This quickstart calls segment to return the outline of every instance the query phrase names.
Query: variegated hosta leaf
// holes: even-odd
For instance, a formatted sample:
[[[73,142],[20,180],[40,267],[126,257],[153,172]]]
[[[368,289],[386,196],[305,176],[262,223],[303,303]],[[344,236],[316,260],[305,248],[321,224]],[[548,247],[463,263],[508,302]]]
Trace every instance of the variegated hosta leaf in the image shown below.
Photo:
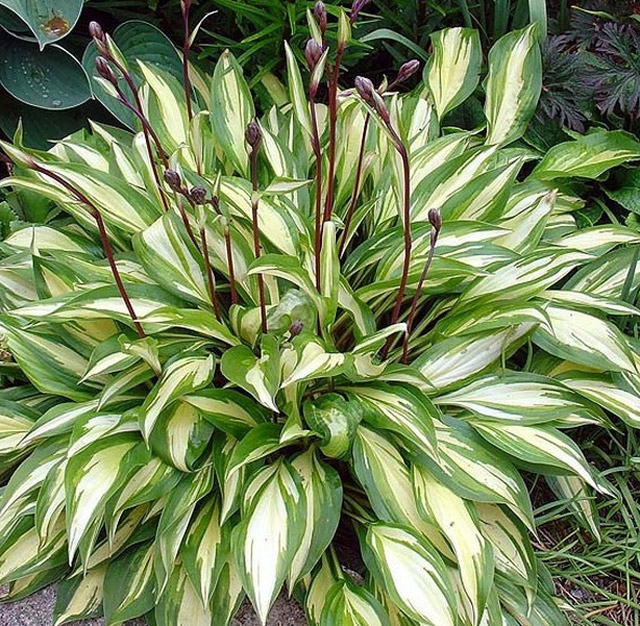
[[[535,169],[532,176],[545,180],[575,176],[587,178],[596,178],[604,172],[611,168],[626,162],[640,159],[640,143],[631,135],[623,131],[604,131],[600,130],[580,137],[576,140],[562,143],[552,147]]]
[[[245,595],[240,578],[238,574],[230,554],[227,562],[223,567],[214,592],[213,598],[211,602],[212,614],[212,624],[227,626],[240,607]]]
[[[245,143],[245,131],[248,124],[254,116],[254,106],[249,90],[243,75],[242,69],[232,54],[227,49],[221,55],[216,65],[211,82],[211,124],[216,139],[225,155],[233,165],[236,170],[246,175],[248,171],[248,158]]]
[[[537,26],[534,24],[522,30],[514,31],[502,37],[492,48],[489,54],[489,73],[485,85],[486,93],[485,114],[488,121],[487,144],[508,144],[521,137],[535,111],[542,86],[542,61],[536,31]]]
[[[433,420],[439,416],[439,412],[429,399],[420,392],[408,386],[379,383],[342,388],[363,404],[364,411],[363,420],[377,428],[391,431],[401,436],[408,446],[428,454],[436,455],[436,444]]]
[[[318,626],[390,626],[389,618],[380,602],[366,589],[357,586],[349,580],[345,579],[337,582],[329,589]]]
[[[627,338],[611,323],[600,317],[570,308],[550,304],[545,310],[550,322],[549,329],[539,327],[532,337],[534,342],[547,352],[597,371],[629,372],[637,374],[637,367]]]
[[[179,400],[169,406],[161,412],[154,428],[151,432],[149,439],[149,446],[160,458],[183,472],[189,472],[194,468],[198,460],[208,446],[213,431],[213,427],[192,404]]]
[[[576,476],[547,476],[546,481],[559,499],[564,500],[568,509],[573,513],[582,526],[591,532],[594,538],[598,541],[602,539],[599,522],[599,516],[595,501],[594,495],[587,489],[583,480]]]
[[[433,53],[426,71],[425,79],[433,98],[438,117],[442,120],[447,113],[466,100],[474,91],[478,84],[482,60],[482,50],[478,31],[464,28],[450,28],[431,34],[431,41],[433,48]]]
[[[208,385],[212,380],[214,368],[214,358],[212,354],[206,357],[196,356],[188,356],[175,361],[166,369],[147,397],[140,411],[140,424],[144,437],[148,440],[155,425],[163,409],[183,395],[192,393]]]
[[[256,357],[252,351],[246,346],[235,346],[224,353],[221,362],[221,369],[224,376],[231,382],[237,385],[249,393],[264,406],[278,413],[278,408],[275,402],[275,396],[280,386],[280,353],[277,340],[269,335],[264,335],[261,342],[262,354],[260,358]]]
[[[58,586],[54,614],[54,626],[58,626],[81,619],[91,617],[98,613],[102,607],[103,599],[103,584],[105,579],[106,567],[102,566],[89,571],[85,576],[63,580]]]
[[[488,422],[474,421],[473,426],[486,440],[506,452],[519,461],[550,473],[568,473],[578,475],[596,490],[600,489],[588,464],[582,452],[575,442],[554,427],[548,425],[526,426]]]
[[[292,460],[291,465],[300,477],[306,500],[306,508],[305,529],[301,544],[292,562],[288,577],[289,590],[293,590],[298,581],[309,573],[320,559],[329,544],[332,540],[341,517],[343,487],[339,474],[334,468],[321,460],[312,447],[307,452],[300,454]]]
[[[122,554],[109,562],[104,581],[104,613],[107,624],[118,624],[127,620],[142,616],[155,606],[153,560],[154,548],[152,543],[145,542],[126,551]]]
[[[331,548],[322,557],[320,564],[315,574],[304,581],[306,590],[305,603],[305,612],[310,626],[320,626],[321,615],[326,604],[329,591],[338,580],[330,559]]]
[[[531,323],[520,323],[514,326],[460,337],[451,337],[437,342],[421,354],[413,363],[433,386],[443,391],[458,386],[497,362],[502,357],[508,357],[514,349],[535,326]]]
[[[211,605],[202,601],[183,566],[177,565],[174,569],[168,584],[163,594],[158,599],[154,614],[157,626],[210,626],[214,624]]]
[[[88,545],[83,557],[90,552],[101,525],[106,500],[121,487],[131,470],[146,454],[139,436],[132,434],[117,434],[97,441],[84,448],[68,460],[65,472],[66,507],[69,544],[69,559],[71,562],[83,539]]]
[[[322,437],[320,447],[324,455],[333,458],[341,458],[348,454],[358,425],[362,419],[362,408],[359,403],[348,401],[338,394],[322,394],[319,398],[307,401],[303,406],[304,418],[310,428]]]
[[[164,215],[133,239],[134,249],[145,269],[158,283],[172,293],[200,306],[210,307],[211,303],[205,276],[204,262],[200,253],[191,240],[181,219],[175,213],[171,212]]]
[[[376,581],[408,617],[428,626],[454,626],[456,622],[456,614],[453,602],[454,594],[444,563],[439,555],[429,543],[420,538],[407,528],[380,523],[370,524],[362,544],[364,560]]]
[[[320,340],[305,333],[292,340],[292,348],[283,352],[281,361],[282,371],[282,380],[281,387],[287,387],[298,382],[320,378],[336,376],[342,373],[349,361],[348,356],[339,352],[328,352]]]
[[[222,570],[228,559],[230,546],[229,539],[229,525],[221,526],[221,508],[219,498],[213,497],[207,500],[191,522],[182,547],[180,553],[182,564],[202,602],[205,606],[209,604]]]
[[[425,516],[436,523],[451,545],[455,553],[464,590],[470,605],[470,616],[472,624],[479,624],[487,603],[489,594],[493,584],[494,566],[493,552],[490,545],[482,536],[478,519],[472,504],[464,500],[439,482],[425,469],[414,466],[412,474],[416,499]]]
[[[244,512],[242,521],[232,532],[232,554],[242,583],[262,623],[266,624],[268,613],[291,567],[304,536],[306,508],[306,498],[298,472],[282,459],[273,467],[268,466],[255,476],[246,491],[250,493],[257,483],[257,490],[252,496],[249,507]],[[266,481],[260,478],[267,471]]]
[[[435,526],[424,520],[419,512],[409,470],[399,452],[394,445],[374,431],[361,425],[357,431],[353,447],[353,472],[367,495],[373,509],[379,519],[389,522],[406,525],[427,538],[430,544],[434,545],[445,554],[449,556],[450,552]]]
[[[590,407],[566,387],[550,378],[538,375],[516,372],[511,372],[504,375],[494,375],[478,379],[470,384],[458,390],[435,399],[437,405],[451,405],[461,407],[470,411],[480,419],[525,425],[530,424],[534,425],[558,420],[577,419],[593,419],[595,407]]]

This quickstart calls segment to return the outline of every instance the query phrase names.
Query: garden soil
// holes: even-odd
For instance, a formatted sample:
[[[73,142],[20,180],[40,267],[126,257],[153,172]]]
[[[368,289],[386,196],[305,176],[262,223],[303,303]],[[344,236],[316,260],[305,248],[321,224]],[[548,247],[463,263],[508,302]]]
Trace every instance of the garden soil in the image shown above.
[[[53,626],[53,610],[55,603],[55,587],[51,586],[27,598],[17,602],[5,604],[0,604],[0,626]],[[272,609],[270,618],[267,626],[307,626],[303,611],[297,603],[283,598],[279,598]],[[249,605],[245,602],[235,619],[231,622],[231,626],[259,626],[259,621]],[[104,626],[104,622],[101,618],[76,622],[71,623],[75,626]],[[136,620],[128,622],[126,626],[147,626],[145,621]]]

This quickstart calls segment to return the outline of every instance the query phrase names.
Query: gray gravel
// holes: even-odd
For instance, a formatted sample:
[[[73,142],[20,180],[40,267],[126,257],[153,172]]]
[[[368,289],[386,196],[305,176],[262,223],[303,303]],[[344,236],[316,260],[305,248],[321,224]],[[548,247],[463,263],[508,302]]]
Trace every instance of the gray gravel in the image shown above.
[[[16,602],[5,604],[0,604],[0,626],[52,626],[53,622],[52,618],[56,595],[55,586],[50,586],[27,598]],[[303,611],[295,601],[279,598],[272,609],[268,626],[307,626]],[[241,608],[236,618],[231,622],[231,626],[260,626],[260,622],[246,602]],[[104,626],[104,622],[101,618],[73,623],[78,626]],[[146,626],[146,622],[139,620],[131,621],[125,626]]]

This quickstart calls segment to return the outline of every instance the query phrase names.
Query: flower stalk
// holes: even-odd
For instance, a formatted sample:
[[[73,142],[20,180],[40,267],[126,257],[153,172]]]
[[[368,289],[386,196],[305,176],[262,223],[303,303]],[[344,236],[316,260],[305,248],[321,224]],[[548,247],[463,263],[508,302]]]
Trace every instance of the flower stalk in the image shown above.
[[[407,328],[403,343],[402,363],[408,363],[409,342],[416,314],[424,283],[426,279],[434,257],[435,248],[442,225],[442,221],[440,213],[437,209],[430,209],[428,213],[428,218],[431,225],[430,238],[430,246],[427,260],[422,272],[413,298],[407,321]]]
[[[258,155],[262,142],[262,132],[259,125],[256,121],[251,121],[247,127],[245,134],[245,138],[249,148],[249,154],[252,188],[252,196],[251,200],[252,208],[252,225],[254,250],[255,258],[259,259],[261,255],[261,249],[259,235],[258,213],[259,207],[258,178]],[[265,302],[264,279],[261,273],[257,275],[258,282],[260,313],[261,311],[261,326],[263,334],[267,332],[266,301]]]
[[[140,323],[123,282],[115,260],[106,228],[101,213],[92,201],[74,186],[62,177],[32,160],[28,166],[35,171],[48,177],[55,181],[68,191],[80,202],[89,208],[89,210],[97,225],[102,246],[120,295],[123,301],[134,326],[140,338],[147,337]]]
[[[181,0],[181,10],[183,22],[184,41],[183,46],[183,81],[187,111],[189,121],[193,120],[193,113],[191,91],[191,85],[189,73],[189,63],[188,58],[191,48],[190,28],[189,23],[190,11],[192,0]]]

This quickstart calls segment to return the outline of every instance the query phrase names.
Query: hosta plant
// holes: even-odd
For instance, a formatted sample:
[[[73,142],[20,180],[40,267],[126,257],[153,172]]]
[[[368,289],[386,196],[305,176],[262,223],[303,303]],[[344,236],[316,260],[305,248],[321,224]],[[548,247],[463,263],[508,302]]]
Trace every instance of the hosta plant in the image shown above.
[[[593,178],[620,163],[640,158],[640,143],[623,133],[595,132],[537,155],[517,143],[536,107],[542,80],[536,27],[510,33],[496,43],[488,58],[484,127],[468,131],[440,127],[438,120],[476,90],[482,63],[477,32],[458,28],[438,33],[421,92],[400,97],[397,86],[418,67],[410,61],[388,83],[375,87],[362,77],[350,88],[340,86],[340,58],[349,37],[350,15],[340,14],[338,50],[324,46],[325,15],[320,3],[305,54],[310,72],[309,90],[289,48],[289,103],[267,110],[258,120],[239,64],[226,52],[209,78],[193,74],[182,83],[141,63],[142,86],[126,94],[118,81],[130,71],[110,37],[93,24],[101,83],[142,122],[138,135],[96,124],[40,153],[22,148],[19,135],[3,148],[15,166],[2,185],[48,198],[55,207],[46,225],[15,224],[1,245],[0,285],[3,389],[0,393],[3,489],[0,501],[0,579],[14,600],[60,578],[56,625],[102,611],[109,625],[142,615],[158,626],[218,626],[228,624],[246,594],[263,623],[282,588],[302,601],[311,625],[537,626],[568,623],[552,596],[553,584],[532,551],[533,514],[521,470],[545,475],[556,492],[575,503],[576,519],[598,533],[591,505],[593,491],[610,491],[570,437],[583,424],[640,423],[637,342],[617,330],[616,321],[639,313],[623,299],[640,282],[639,235],[617,225],[577,230],[572,213],[584,204],[567,186],[575,178]]]

